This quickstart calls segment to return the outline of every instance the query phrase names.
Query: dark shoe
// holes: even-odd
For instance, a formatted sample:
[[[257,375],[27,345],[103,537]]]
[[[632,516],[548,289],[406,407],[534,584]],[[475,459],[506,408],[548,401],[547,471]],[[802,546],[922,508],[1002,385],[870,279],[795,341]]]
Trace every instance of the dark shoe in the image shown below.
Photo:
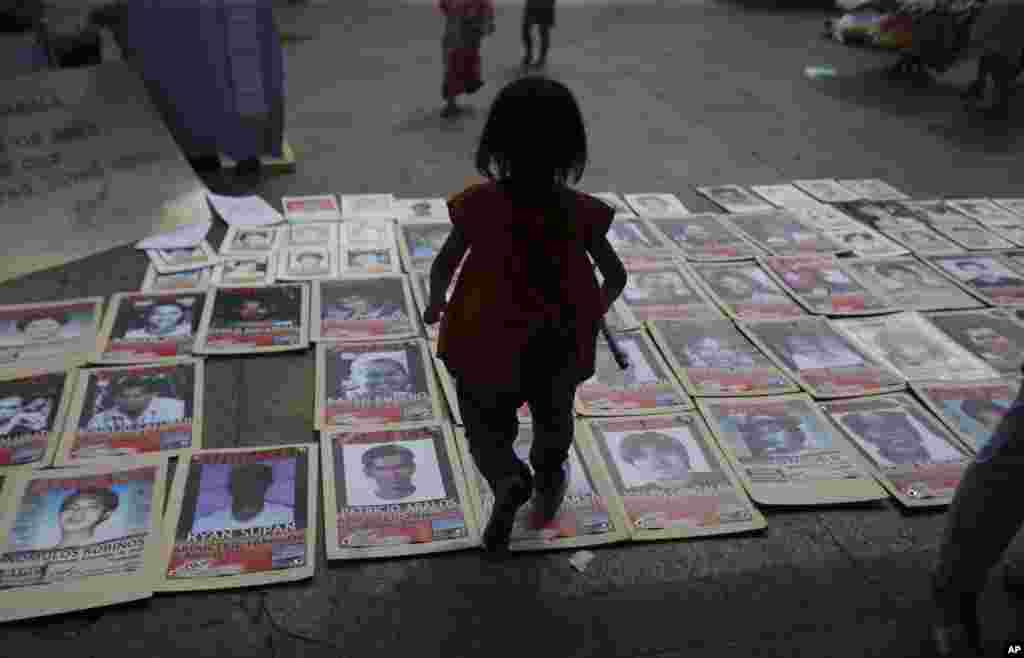
[[[197,173],[211,173],[221,170],[221,163],[220,158],[216,155],[205,155],[188,158],[188,162]]]
[[[556,475],[535,476],[535,485],[536,497],[534,503],[535,514],[541,525],[551,522],[557,515],[566,495],[568,484],[568,479],[564,470],[559,469]]]
[[[262,165],[260,160],[257,156],[253,158],[248,158],[238,162],[235,168],[235,173],[240,176],[251,176],[258,175],[262,169]]]
[[[498,486],[490,519],[484,531],[483,538],[483,548],[489,553],[502,553],[507,551],[514,525],[516,511],[529,500],[531,494],[529,485],[523,479],[515,478],[506,481]]]

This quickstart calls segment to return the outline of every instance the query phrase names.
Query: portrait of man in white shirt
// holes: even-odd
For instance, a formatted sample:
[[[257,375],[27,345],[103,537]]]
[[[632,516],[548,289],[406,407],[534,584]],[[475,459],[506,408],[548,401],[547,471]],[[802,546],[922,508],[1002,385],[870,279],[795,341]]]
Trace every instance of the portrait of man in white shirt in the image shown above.
[[[294,507],[268,501],[266,496],[274,482],[274,474],[272,465],[261,463],[237,464],[231,468],[228,480],[228,490],[231,502],[228,506],[222,507],[207,515],[194,519],[191,532],[200,533],[218,530],[239,530],[280,526],[294,522]]]
[[[124,334],[124,339],[168,338],[173,337],[186,337],[192,335],[191,316],[190,309],[178,302],[159,302],[147,308],[144,314],[144,327],[129,330]]]
[[[118,432],[137,431],[149,426],[178,422],[185,419],[186,406],[184,400],[160,396],[160,376],[143,376],[131,374],[119,376],[110,386],[110,397],[113,402],[112,406],[94,415],[88,422],[85,429],[92,432]]]

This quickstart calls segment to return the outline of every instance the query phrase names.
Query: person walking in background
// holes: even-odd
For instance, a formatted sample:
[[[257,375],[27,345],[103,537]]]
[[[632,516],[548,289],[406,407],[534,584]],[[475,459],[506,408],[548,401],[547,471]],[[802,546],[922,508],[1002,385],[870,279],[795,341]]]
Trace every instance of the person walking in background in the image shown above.
[[[932,629],[939,655],[952,657],[981,655],[982,643],[977,605],[990,571],[1016,535],[1024,522],[1024,505],[1020,505],[1020,483],[1024,473],[1024,388],[997,426],[990,440],[979,451],[975,460],[964,473],[949,511],[947,525],[933,577],[933,590],[939,617]]]
[[[464,93],[473,94],[483,86],[480,51],[483,38],[495,32],[493,0],[440,0],[440,9],[446,19],[446,23],[442,43],[444,62],[444,77],[442,87],[442,96],[446,103],[441,117],[450,118],[458,115],[460,109],[456,103],[456,97]]]
[[[496,498],[482,541],[488,552],[503,552],[508,547],[517,510],[535,494],[533,525],[546,525],[556,516],[568,488],[564,466],[574,435],[573,402],[577,386],[595,373],[596,342],[603,316],[626,286],[626,270],[606,237],[615,212],[606,203],[568,187],[581,179],[587,160],[587,141],[581,112],[571,91],[561,83],[539,76],[527,76],[509,84],[499,94],[490,111],[476,154],[476,167],[490,182],[472,185],[448,201],[452,228],[431,269],[430,299],[422,317],[427,325],[441,321],[437,352],[454,379],[472,456]],[[534,439],[529,458],[534,473],[516,457],[513,446],[518,434],[517,410],[526,401],[532,414]],[[458,281],[447,304],[444,293],[466,251]],[[605,283],[599,287],[588,254],[600,270]]]
[[[539,69],[545,67],[550,44],[550,31],[555,21],[555,0],[526,0],[522,28],[522,38],[524,46],[524,54],[522,66],[525,73],[532,67]],[[538,31],[540,52],[536,62],[533,61],[533,48],[532,29],[535,25]]]

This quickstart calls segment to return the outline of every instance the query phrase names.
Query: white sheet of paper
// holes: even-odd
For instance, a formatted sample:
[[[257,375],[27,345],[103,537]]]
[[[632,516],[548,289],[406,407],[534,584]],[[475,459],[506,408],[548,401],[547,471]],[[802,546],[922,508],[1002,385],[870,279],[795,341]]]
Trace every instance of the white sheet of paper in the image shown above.
[[[204,239],[212,226],[212,221],[207,220],[201,223],[182,226],[168,232],[149,237],[137,243],[135,248],[142,249],[169,249],[191,247],[199,245]]]
[[[285,217],[260,197],[255,195],[235,197],[206,193],[216,213],[229,225],[250,226],[259,226],[272,225],[283,221]]]

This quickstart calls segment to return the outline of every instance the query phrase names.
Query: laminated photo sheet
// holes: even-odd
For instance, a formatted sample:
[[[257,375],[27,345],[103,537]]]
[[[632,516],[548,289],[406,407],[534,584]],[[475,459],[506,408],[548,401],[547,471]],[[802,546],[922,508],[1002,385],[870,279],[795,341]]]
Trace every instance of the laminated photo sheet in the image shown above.
[[[97,363],[148,363],[191,356],[208,294],[205,290],[194,289],[156,293],[117,293],[111,298],[97,342],[97,348],[92,360]]]
[[[663,243],[674,247],[686,260],[711,262],[722,261],[747,260],[763,254],[762,250],[749,241],[741,234],[719,220],[723,215],[716,213],[701,213],[675,218],[650,218],[645,220],[652,232],[659,236]]]
[[[433,261],[444,244],[453,227],[449,220],[437,220],[425,221],[417,220],[400,223],[397,228],[397,240],[404,269],[410,273],[416,272],[429,273]]]
[[[832,320],[831,325],[870,355],[897,371],[908,381],[934,380],[949,381],[968,381],[998,377],[998,373],[987,364],[956,344],[916,312],[906,312],[882,317]]]
[[[103,297],[91,297],[50,302],[0,306],[0,377],[11,375],[24,370],[59,369],[83,365],[95,352],[104,304]]]
[[[279,250],[277,254],[277,281],[310,281],[326,279],[336,279],[339,275],[338,250],[328,246],[288,246]]]
[[[619,312],[628,329],[639,328],[645,322],[656,319],[709,319],[722,317],[713,300],[699,286],[685,264],[671,260],[659,261],[645,261],[634,255],[622,257],[627,274],[627,285],[613,306]]]
[[[804,206],[815,206],[821,204],[818,200],[791,184],[784,183],[782,184],[760,185],[750,186],[750,190],[776,207],[788,209]]]
[[[939,226],[945,224],[962,224],[968,217],[942,200],[908,200],[899,202],[902,207],[920,217],[923,222],[933,226]]]
[[[160,527],[164,502],[167,462],[165,456],[149,456],[56,469],[19,471],[5,476],[0,527],[0,622],[46,616],[151,598],[161,569],[162,546]]]
[[[655,320],[648,324],[648,330],[665,359],[682,383],[685,391],[694,397],[774,395],[799,392],[801,388],[793,381],[727,319],[694,321]]]
[[[806,317],[793,320],[744,323],[740,327],[758,347],[814,397],[821,399],[858,396],[904,390],[907,385],[902,375],[836,331],[829,320],[819,317]]]
[[[404,198],[395,199],[392,206],[395,218],[400,222],[427,220],[439,220],[450,222],[450,215],[447,200],[443,198]]]
[[[906,394],[891,394],[878,397],[839,401],[823,404],[823,409],[833,422],[861,451],[879,482],[905,507],[914,508],[944,506],[951,502],[964,471],[973,457],[954,435],[912,397]]]
[[[627,540],[631,534],[624,513],[589,441],[581,422],[577,421],[567,463],[563,465],[568,477],[568,487],[564,501],[554,519],[543,525],[535,514],[532,500],[520,508],[516,515],[509,548],[513,551],[564,549],[615,543]],[[487,481],[478,470],[470,452],[468,440],[462,428],[456,428],[455,433],[470,494],[481,528],[486,527],[494,502],[493,494]],[[533,438],[532,427],[522,426],[513,445],[516,455],[532,471],[529,461]]]
[[[346,244],[343,239],[339,252],[339,263],[341,276],[364,274],[377,274],[400,273],[401,268],[400,260],[397,249],[364,245],[354,245]]]
[[[852,444],[841,434],[807,395],[794,395],[754,398],[698,398],[698,406],[723,451],[752,499],[758,504],[786,506],[809,505],[825,505],[882,500],[888,495],[870,473],[870,468]]]
[[[398,274],[386,275],[348,276],[343,279],[315,282],[312,288],[312,315],[311,340],[315,342],[330,341],[393,340],[420,336],[420,324],[409,281],[405,276]]]
[[[246,287],[221,287],[212,289],[212,299],[208,299],[194,353],[210,355],[264,353],[299,350],[309,347],[309,287],[304,282],[278,285]]]
[[[858,280],[845,266],[847,260],[829,256],[809,255],[785,257],[764,257],[759,260],[766,272],[773,276],[787,292],[800,302],[810,313],[826,315],[868,315],[893,310],[888,301],[877,295]]]
[[[98,460],[156,453],[178,456],[202,447],[204,384],[204,362],[200,359],[179,359],[172,362],[153,364],[85,369],[78,371],[74,396],[69,409],[61,443],[55,462],[58,466],[89,460]]]
[[[248,448],[197,451],[181,461],[176,470],[163,527],[162,573],[156,585],[157,591],[186,591],[226,589],[303,580],[314,576],[318,528],[321,518],[318,514],[318,446],[311,443]]]
[[[970,220],[958,223],[931,223],[932,228],[941,235],[945,236],[965,249],[972,251],[987,251],[999,249],[1007,249],[1015,247],[1014,243],[1003,238],[974,221]]]
[[[629,218],[635,218],[637,216],[626,202],[617,194],[613,192],[605,192],[601,193],[589,193],[589,195],[598,199],[610,206],[614,211],[614,219]]]
[[[785,319],[805,316],[807,312],[756,262],[738,262],[734,263],[696,263],[691,265],[698,281],[728,317],[738,320],[749,321],[769,319]]]
[[[927,221],[927,216],[918,211],[909,209],[899,201],[854,201],[835,204],[836,208],[853,218],[881,231],[885,232],[896,229],[910,229],[922,227]]]
[[[655,346],[643,331],[612,332],[619,349],[628,357],[629,365],[625,370],[621,369],[614,359],[607,341],[601,338],[597,341],[595,374],[580,384],[576,392],[576,412],[583,416],[606,416],[645,415],[689,410],[693,408],[692,402],[678,382]]]
[[[396,249],[395,224],[394,219],[360,218],[349,218],[340,224],[340,240],[342,245],[378,248]]]
[[[899,256],[876,258],[849,258],[841,261],[846,269],[876,295],[888,301],[889,308],[907,310],[937,310],[978,308],[984,306],[982,302],[949,279],[913,256]]]
[[[621,506],[629,525],[631,539],[638,541],[676,539],[737,533],[763,529],[768,523],[752,503],[700,415],[692,413],[638,418],[593,419],[580,424],[587,436],[586,442],[595,448],[602,461],[601,465],[617,494],[615,502]]]
[[[276,282],[277,266],[277,253],[267,256],[235,257],[226,257],[213,270],[212,282],[213,286],[260,286],[271,285]]]
[[[954,255],[930,256],[924,260],[959,284],[964,289],[988,303],[995,306],[1024,305],[1024,262],[1009,257],[1007,253],[975,254],[960,253]]]
[[[846,188],[834,179],[806,179],[793,181],[793,185],[820,201],[824,203],[836,203],[856,201],[863,198],[859,192]]]
[[[198,269],[166,274],[160,274],[151,262],[146,271],[140,290],[144,292],[159,292],[189,289],[207,289],[211,284],[214,267],[206,267]]]
[[[1020,376],[1024,362],[1024,325],[1004,309],[980,309],[966,311],[931,313],[922,314],[925,318],[958,345],[986,363],[1003,376]]]
[[[919,382],[911,384],[912,390],[960,439],[972,452],[980,452],[990,441],[999,423],[1018,397],[1022,383],[1021,377],[1006,377],[997,379],[967,382]]]
[[[906,255],[909,251],[908,249],[879,232],[864,225],[859,225],[855,227],[827,231],[828,236],[843,246],[855,256],[862,257],[880,257]]]
[[[72,401],[77,374],[74,369],[65,371],[38,371],[0,380],[0,476],[15,470],[46,468],[52,464],[59,447],[67,413]]]
[[[436,346],[431,345],[432,360],[455,425],[464,426],[464,423],[459,408],[455,380],[443,362],[436,354]],[[532,416],[527,402],[523,402],[517,411],[517,421],[522,425],[528,425],[532,423]],[[600,336],[597,341],[604,340]]]
[[[729,216],[724,220],[751,241],[770,254],[780,256],[818,254],[837,254],[843,252],[844,248],[827,235],[823,230],[802,220],[792,212],[781,210],[775,210],[765,213],[747,213]]]
[[[613,220],[606,235],[608,241],[617,253],[658,251],[666,253],[671,253],[675,251],[671,242],[663,239],[643,220],[639,218],[618,218]]]
[[[1005,209],[1019,216],[1024,217],[1024,198],[1001,198],[999,199],[992,199],[993,202]]]
[[[337,198],[332,193],[322,195],[292,196],[282,197],[282,205],[285,219],[290,223],[331,222],[340,222],[342,219],[340,207]]]
[[[624,195],[625,200],[639,217],[674,217],[687,215],[691,213],[674,194],[666,193],[636,193]]]
[[[341,194],[342,217],[346,221],[353,219],[394,219],[395,215],[393,194]]]
[[[931,228],[922,224],[916,227],[891,227],[879,226],[878,231],[895,242],[902,245],[915,254],[921,256],[935,255],[958,254],[964,252],[963,247],[941,235]]]
[[[205,239],[197,245],[185,247],[158,249],[149,249],[145,250],[150,260],[150,264],[161,274],[170,274],[215,266],[220,259],[217,254]]]
[[[229,227],[220,246],[220,253],[222,257],[264,257],[272,255],[284,244],[286,235],[290,229],[289,225],[261,226],[254,227],[234,225]]]
[[[947,205],[957,211],[975,220],[984,225],[1017,224],[1024,223],[1024,217],[1010,211],[989,199],[983,198],[945,200]]]
[[[829,233],[846,230],[862,229],[864,225],[832,205],[817,202],[813,205],[802,205],[784,209],[809,225]]]
[[[328,559],[359,559],[429,554],[477,547],[480,540],[480,527],[464,476],[458,449],[450,425],[443,423],[395,430],[327,431],[321,437],[323,472],[323,501],[326,523],[325,540]]]
[[[776,209],[772,204],[753,194],[743,186],[732,184],[725,185],[696,187],[696,191],[729,213],[771,212]]]
[[[317,343],[317,380],[316,429],[385,426],[391,427],[430,422],[438,423],[446,420],[431,362],[430,348],[422,338],[400,341],[377,341],[361,343]]]
[[[883,180],[877,179],[839,179],[838,183],[844,188],[857,195],[861,200],[878,201],[894,201],[909,200],[909,196]]]
[[[304,247],[308,246],[321,247],[326,247],[336,252],[340,244],[340,223],[303,223],[286,226],[283,247]]]

